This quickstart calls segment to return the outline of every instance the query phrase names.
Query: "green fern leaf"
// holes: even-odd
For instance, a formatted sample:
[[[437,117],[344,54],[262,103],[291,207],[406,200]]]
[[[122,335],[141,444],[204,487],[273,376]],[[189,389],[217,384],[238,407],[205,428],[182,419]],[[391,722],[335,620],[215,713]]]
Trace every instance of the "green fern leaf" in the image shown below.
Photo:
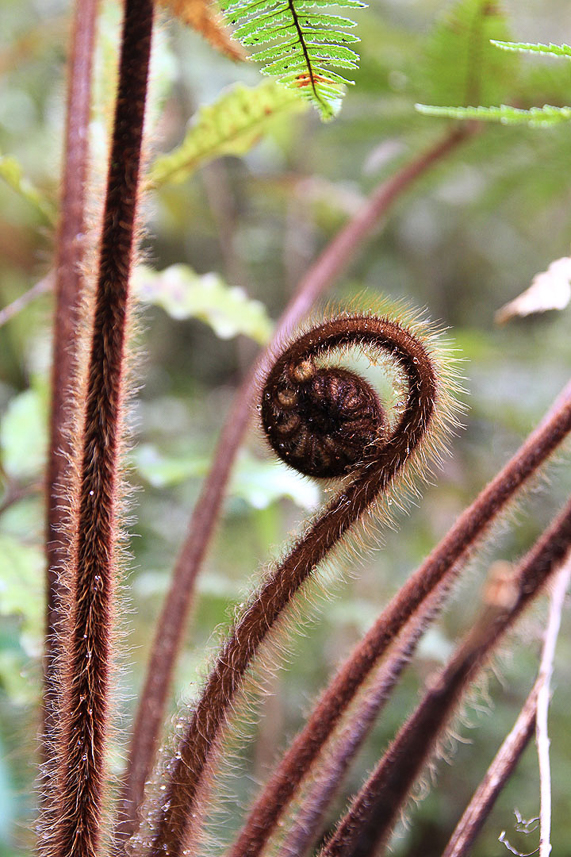
[[[566,44],[558,45],[551,43],[549,45],[538,43],[520,43],[495,40],[491,40],[491,44],[508,51],[524,52],[539,53],[562,57],[571,58],[571,46]]]
[[[571,120],[571,107],[559,107],[548,105],[541,107],[533,107],[527,110],[515,108],[508,105],[502,105],[495,107],[442,107],[419,104],[415,104],[416,109],[423,114],[457,119],[490,121],[505,124],[526,124],[532,127],[550,126],[559,123]]]
[[[510,92],[513,78],[516,69],[512,60],[491,46],[491,39],[508,39],[509,35],[504,17],[498,5],[487,0],[461,0],[447,10],[436,26],[427,43],[424,61],[421,65],[422,77],[421,85],[425,100],[434,104],[449,105],[494,104],[506,98]]]
[[[266,81],[253,88],[238,83],[222,93],[215,103],[201,108],[181,145],[171,152],[158,157],[150,167],[149,184],[156,188],[169,182],[179,183],[185,180],[197,169],[212,159],[225,155],[241,155],[249,151],[270,127],[276,116],[302,111],[307,105],[294,94],[280,86],[274,81]]]
[[[233,35],[246,47],[272,43],[250,58],[264,64],[261,73],[276,76],[281,85],[295,91],[297,95],[312,102],[325,120],[331,119],[339,110],[346,85],[353,82],[332,71],[329,66],[346,69],[355,69],[358,64],[358,55],[346,45],[359,41],[358,37],[345,30],[355,27],[355,22],[348,18],[324,12],[332,6],[355,8],[366,6],[361,0],[237,0],[221,0],[221,7],[229,24],[238,26]]]

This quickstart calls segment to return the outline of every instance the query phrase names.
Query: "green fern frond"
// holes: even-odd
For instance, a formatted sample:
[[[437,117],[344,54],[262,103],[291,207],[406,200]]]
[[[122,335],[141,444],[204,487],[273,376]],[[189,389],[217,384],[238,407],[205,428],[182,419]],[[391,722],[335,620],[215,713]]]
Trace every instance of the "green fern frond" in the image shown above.
[[[200,107],[182,143],[172,151],[158,157],[150,167],[149,184],[156,188],[168,183],[179,183],[185,181],[199,168],[213,159],[226,155],[242,155],[249,151],[269,129],[276,117],[303,111],[308,105],[272,80],[267,80],[255,87],[251,87],[238,83],[225,90],[213,104]]]
[[[422,75],[422,87],[427,102],[445,105],[496,104],[506,98],[510,90],[515,70],[514,61],[491,46],[491,39],[509,39],[509,34],[505,17],[499,5],[488,0],[460,0],[446,10],[437,23],[427,43],[424,61],[421,65]]]
[[[566,44],[558,45],[551,43],[549,45],[538,43],[520,43],[495,40],[491,40],[491,44],[508,51],[538,53],[562,57],[571,58],[571,46]]]
[[[263,63],[262,73],[276,76],[281,84],[314,104],[324,120],[331,119],[339,110],[346,85],[353,82],[330,70],[330,66],[346,69],[355,69],[358,64],[358,54],[346,46],[359,41],[358,37],[345,31],[354,27],[356,23],[348,18],[321,12],[333,6],[358,8],[367,5],[359,0],[266,0],[222,0],[221,7],[230,25],[239,25],[233,34],[246,48],[271,42],[271,46],[254,54],[251,58]]]
[[[415,104],[416,109],[423,114],[456,119],[490,121],[505,124],[526,124],[532,127],[550,126],[562,122],[571,120],[571,107],[559,107],[548,105],[541,107],[533,107],[527,110],[515,108],[508,105],[502,105],[495,107],[443,107],[420,104]]]

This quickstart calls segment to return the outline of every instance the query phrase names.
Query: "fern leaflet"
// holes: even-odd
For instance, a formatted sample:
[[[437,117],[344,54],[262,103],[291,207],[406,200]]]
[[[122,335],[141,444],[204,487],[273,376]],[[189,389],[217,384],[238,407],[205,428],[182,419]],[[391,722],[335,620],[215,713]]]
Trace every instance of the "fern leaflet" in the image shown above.
[[[276,76],[280,83],[313,103],[325,120],[331,119],[339,110],[346,85],[353,82],[330,70],[329,66],[346,69],[356,69],[359,59],[357,53],[346,46],[359,41],[358,37],[344,30],[356,26],[351,19],[322,12],[332,5],[342,7],[362,7],[367,5],[359,0],[268,0],[222,0],[221,6],[229,23],[238,27],[234,35],[246,48],[271,42],[271,46],[254,54],[252,59],[265,63],[261,70],[265,74]]]
[[[414,107],[420,112],[427,115],[445,117],[455,119],[490,121],[505,124],[526,124],[532,127],[548,126],[571,120],[571,107],[560,107],[549,105],[527,109],[521,109],[506,105],[490,107],[444,107],[419,104]]]
[[[558,45],[551,43],[549,45],[538,43],[521,43],[501,41],[492,39],[490,43],[504,50],[520,52],[525,52],[546,54],[556,56],[571,58],[571,46],[566,44]]]

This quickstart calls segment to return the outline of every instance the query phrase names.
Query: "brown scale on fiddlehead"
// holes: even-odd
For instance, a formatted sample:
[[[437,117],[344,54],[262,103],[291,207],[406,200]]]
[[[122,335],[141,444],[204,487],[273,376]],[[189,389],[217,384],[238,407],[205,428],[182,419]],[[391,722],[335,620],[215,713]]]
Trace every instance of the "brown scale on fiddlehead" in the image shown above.
[[[193,712],[168,772],[161,812],[152,822],[151,855],[178,855],[195,851],[208,801],[208,788],[225,727],[255,655],[297,593],[323,559],[374,503],[388,492],[405,465],[417,462],[421,445],[430,447],[433,430],[444,423],[436,406],[443,397],[432,347],[418,324],[407,327],[389,318],[365,315],[344,316],[326,321],[298,338],[278,356],[267,378],[262,395],[262,420],[271,444],[282,458],[305,473],[323,477],[345,476],[342,489],[297,541],[287,556],[272,570],[237,621],[216,662]],[[367,382],[345,369],[323,367],[322,360],[335,352],[356,346],[391,357],[406,381],[406,400],[397,418],[389,422],[377,395]]]

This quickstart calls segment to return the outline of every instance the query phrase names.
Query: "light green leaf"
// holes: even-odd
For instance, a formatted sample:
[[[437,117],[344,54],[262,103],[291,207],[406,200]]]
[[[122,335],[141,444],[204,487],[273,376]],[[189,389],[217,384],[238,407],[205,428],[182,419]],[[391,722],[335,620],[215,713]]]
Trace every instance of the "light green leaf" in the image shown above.
[[[186,265],[178,264],[158,272],[146,266],[139,266],[134,274],[134,286],[141,302],[160,306],[174,319],[197,318],[209,324],[220,338],[227,339],[242,334],[250,337],[260,344],[266,344],[269,339],[273,326],[262,303],[248,298],[243,288],[227,286],[216,273],[199,275]]]
[[[415,108],[423,114],[450,118],[454,119],[492,121],[504,124],[526,124],[532,127],[539,127],[552,125],[562,122],[571,120],[571,108],[546,105],[542,107],[533,107],[527,110],[512,107],[508,105],[501,105],[497,107],[441,107],[430,105],[416,104]]]
[[[509,35],[504,15],[499,4],[481,0],[461,0],[445,10],[428,39],[424,60],[420,66],[422,73],[421,83],[427,100],[432,103],[446,105],[494,104],[507,97],[516,68],[514,60],[497,51],[490,43],[492,38],[507,39]]]
[[[25,175],[23,167],[15,157],[7,155],[0,155],[0,177],[17,193],[35,208],[38,213],[51,225],[55,224],[56,214],[52,205],[36,187],[31,182]]]
[[[182,144],[173,151],[156,159],[151,168],[149,179],[151,186],[158,187],[168,182],[183,182],[197,169],[209,161],[224,155],[242,155],[249,151],[271,127],[276,117],[303,111],[307,105],[293,93],[273,81],[266,81],[256,87],[248,87],[239,83],[224,91],[214,104],[202,107],[199,111]]]
[[[230,485],[230,493],[245,500],[248,504],[257,509],[265,509],[272,503],[282,498],[288,498],[303,509],[314,509],[319,503],[319,490],[316,483],[305,478],[292,469],[279,462],[263,461],[247,456],[242,456],[238,461],[234,470]]]
[[[8,475],[18,480],[28,480],[38,477],[42,472],[46,457],[47,443],[47,410],[45,398],[37,390],[29,389],[12,399],[0,425],[0,452],[3,466]]]
[[[571,58],[571,46],[566,44],[558,45],[551,43],[551,44],[511,42],[491,39],[491,44],[508,51],[538,53]]]
[[[273,43],[251,59],[266,63],[261,69],[262,73],[276,76],[282,85],[314,105],[324,120],[332,119],[340,108],[347,81],[332,72],[327,66],[355,68],[357,56],[343,47],[344,43],[357,40],[344,31],[355,26],[355,22],[351,19],[322,12],[336,6],[355,7],[365,5],[354,0],[343,0],[339,3],[322,0],[259,0],[239,2],[222,0],[221,5],[230,24],[238,26],[233,35],[246,47]],[[316,50],[325,44],[333,46],[329,49]]]
[[[22,621],[23,643],[30,654],[37,654],[39,640],[43,623],[43,574],[45,562],[42,551],[37,547],[23,544],[12,536],[0,533],[0,554],[2,558],[2,574],[0,578],[0,615],[18,615]]]
[[[160,452],[154,444],[147,443],[138,447],[132,452],[130,457],[138,473],[155,488],[162,488],[180,484],[190,478],[202,478],[208,472],[210,461],[206,456],[167,456]]]
[[[263,461],[244,454],[238,460],[233,472],[229,489],[230,496],[241,498],[254,508],[263,509],[281,498],[289,498],[303,509],[314,509],[319,501],[319,490],[316,484],[280,462]],[[171,456],[163,454],[152,444],[145,444],[132,452],[132,460],[138,472],[155,487],[167,487],[180,484],[190,478],[202,478],[208,472],[210,465],[209,459],[203,456]]]

